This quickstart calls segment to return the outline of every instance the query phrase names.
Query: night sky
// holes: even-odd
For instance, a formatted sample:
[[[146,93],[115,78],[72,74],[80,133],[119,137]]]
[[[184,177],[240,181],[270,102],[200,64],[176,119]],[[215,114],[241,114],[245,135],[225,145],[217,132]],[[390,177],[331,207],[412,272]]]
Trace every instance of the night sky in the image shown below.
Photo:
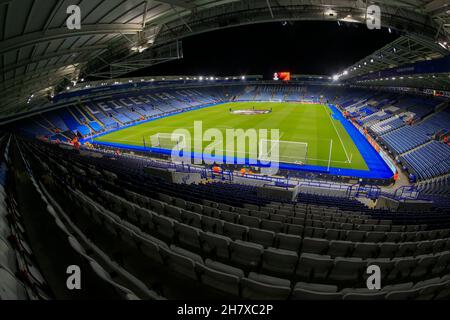
[[[235,27],[188,37],[183,40],[184,58],[179,60],[166,63],[143,70],[132,76],[151,75],[187,75],[222,76],[248,74],[262,74],[269,79],[276,71],[290,71],[295,74],[331,75],[340,71],[377,50],[396,39],[399,35],[391,34],[385,29],[381,30],[370,30],[364,25],[341,23],[341,27],[335,22],[295,22],[284,24],[277,22]]]

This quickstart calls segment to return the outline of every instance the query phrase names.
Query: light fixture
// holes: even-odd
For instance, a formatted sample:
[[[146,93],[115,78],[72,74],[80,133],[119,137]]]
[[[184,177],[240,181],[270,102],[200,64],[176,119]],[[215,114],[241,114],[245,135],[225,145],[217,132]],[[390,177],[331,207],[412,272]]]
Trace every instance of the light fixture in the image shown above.
[[[442,41],[438,42],[438,43],[442,48],[447,49],[447,42],[443,41],[445,42],[440,42]]]

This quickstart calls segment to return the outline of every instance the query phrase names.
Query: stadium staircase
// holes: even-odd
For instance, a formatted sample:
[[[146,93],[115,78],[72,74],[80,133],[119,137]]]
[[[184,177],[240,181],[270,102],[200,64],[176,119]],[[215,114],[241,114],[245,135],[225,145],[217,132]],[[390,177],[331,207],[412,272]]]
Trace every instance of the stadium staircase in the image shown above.
[[[137,108],[133,108],[134,110],[134,111],[130,108],[128,108],[129,112],[133,114],[135,114],[141,119],[146,117],[144,116],[146,115],[142,114],[135,109]]]
[[[92,127],[91,122],[96,121],[96,120],[93,116],[91,119],[85,114],[81,104],[78,104],[80,105],[74,107],[80,114],[85,120],[85,125],[90,129],[92,133],[96,132],[95,128]]]
[[[34,121],[37,125],[46,130],[49,132],[49,136],[53,137],[59,135],[66,139],[70,140],[68,136],[65,133],[61,132],[58,134],[57,134],[50,128],[46,126],[38,121]],[[53,125],[52,126],[53,128]]]
[[[116,117],[115,116],[112,112],[111,115],[108,114],[102,110],[100,111],[104,113],[102,114],[105,114],[106,117],[110,117],[111,118],[115,121],[121,126],[125,125],[124,124],[123,122]]]
[[[74,108],[76,108],[76,111],[80,114],[84,121],[80,121],[79,116],[78,118],[72,109],[70,108],[67,109],[75,120],[79,123],[80,126],[84,126],[88,128],[90,131],[90,135],[94,134],[96,131],[91,125],[88,117],[83,113],[81,109],[74,106]]]
[[[84,126],[88,128],[90,130],[90,134],[94,133],[95,131],[90,125],[88,120],[89,120],[81,111],[78,107],[76,110],[80,115],[82,118],[80,122],[80,118],[76,116],[75,112],[70,108],[68,108],[69,111],[73,118],[77,121],[80,126]],[[75,106],[74,108],[76,108]]]
[[[94,115],[89,109],[90,108],[86,108],[82,107],[81,106],[80,111],[83,110],[87,114],[96,122],[102,127],[105,128],[105,124]]]

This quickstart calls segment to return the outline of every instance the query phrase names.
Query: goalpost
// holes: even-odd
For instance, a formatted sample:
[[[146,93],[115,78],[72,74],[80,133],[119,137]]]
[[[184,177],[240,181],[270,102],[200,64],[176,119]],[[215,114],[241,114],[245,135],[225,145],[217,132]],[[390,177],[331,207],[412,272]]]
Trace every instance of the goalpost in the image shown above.
[[[178,146],[180,142],[184,142],[186,139],[185,135],[172,133],[158,133],[156,134],[151,136],[150,138],[152,147],[155,148],[165,149],[172,150]]]
[[[323,159],[316,159],[309,156],[309,146],[307,142],[283,141],[261,139],[259,142],[258,160],[266,162],[271,162],[271,161],[290,164],[304,165],[308,163],[308,161],[317,162],[322,166],[326,167],[329,172],[333,162],[332,156],[333,148],[333,140],[330,139],[328,148],[328,155]],[[275,152],[276,148],[278,148],[278,152]]]
[[[271,161],[285,163],[298,164],[302,165],[307,163],[308,157],[308,143],[304,142],[300,142],[279,140],[273,140],[261,139],[259,142],[259,146],[258,157],[260,161],[271,162]],[[276,148],[278,148],[278,152],[276,152]]]

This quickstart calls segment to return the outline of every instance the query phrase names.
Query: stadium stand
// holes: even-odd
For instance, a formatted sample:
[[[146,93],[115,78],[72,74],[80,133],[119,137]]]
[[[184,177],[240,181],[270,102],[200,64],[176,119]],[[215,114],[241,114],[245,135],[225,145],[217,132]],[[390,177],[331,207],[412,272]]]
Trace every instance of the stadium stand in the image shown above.
[[[81,156],[76,151],[31,140],[18,139],[19,151],[30,165],[29,173],[41,181],[40,186],[48,199],[53,199],[54,206],[68,201],[75,206],[57,210],[58,214],[64,212],[71,229],[76,228],[108,255],[117,259],[123,274],[133,275],[134,282],[150,284],[159,293],[153,293],[152,298],[163,296],[167,298],[188,297],[202,285],[209,296],[251,299],[441,299],[448,297],[450,286],[448,274],[450,266],[450,217],[438,208],[426,215],[369,209],[356,200],[330,198],[305,194],[301,194],[295,203],[282,203],[258,196],[254,187],[244,185],[216,182],[189,186],[172,184],[141,171],[147,164],[137,159],[117,157],[104,153],[101,158]],[[386,276],[383,291],[371,292],[365,289],[364,267],[374,264],[380,265]],[[156,272],[152,281],[142,267],[142,263]],[[121,286],[119,290],[128,297],[132,294]],[[114,238],[114,249],[107,245]],[[151,290],[142,287],[140,292]]]

